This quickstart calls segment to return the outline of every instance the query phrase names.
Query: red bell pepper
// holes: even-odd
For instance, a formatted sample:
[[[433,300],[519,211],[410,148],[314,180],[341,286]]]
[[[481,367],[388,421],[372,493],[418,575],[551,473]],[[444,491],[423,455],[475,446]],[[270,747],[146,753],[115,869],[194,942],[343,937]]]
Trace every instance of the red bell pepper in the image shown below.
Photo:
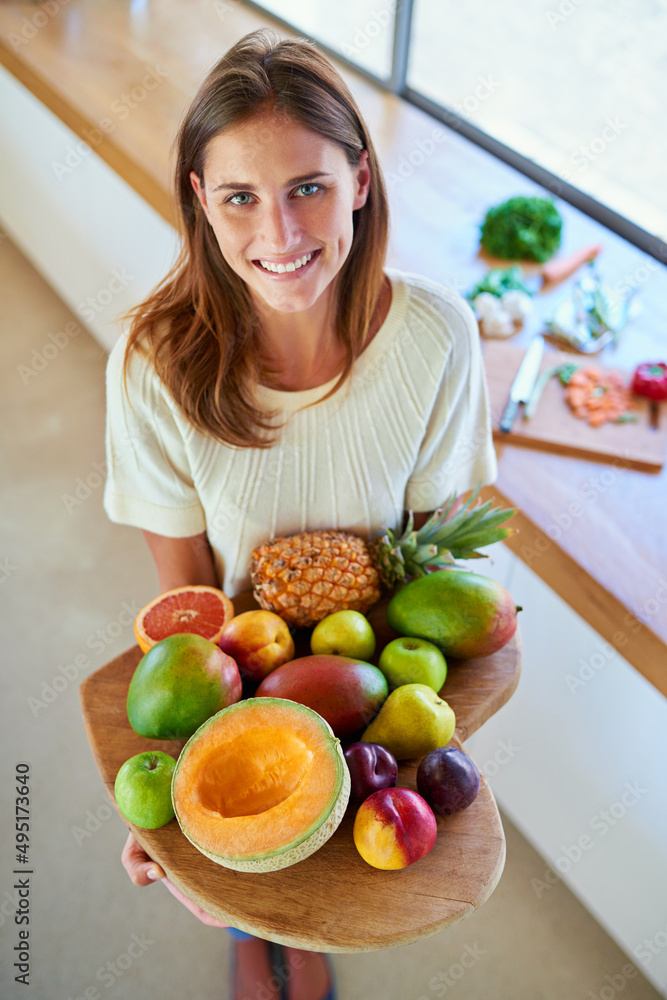
[[[634,393],[652,400],[659,401],[667,399],[667,364],[663,362],[639,364],[634,374],[631,388]]]

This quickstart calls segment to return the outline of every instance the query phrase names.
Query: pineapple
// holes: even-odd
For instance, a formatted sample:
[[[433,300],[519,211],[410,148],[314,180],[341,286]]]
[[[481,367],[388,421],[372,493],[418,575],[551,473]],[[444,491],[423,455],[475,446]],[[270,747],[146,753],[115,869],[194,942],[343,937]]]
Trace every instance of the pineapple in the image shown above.
[[[491,501],[473,506],[479,490],[479,486],[466,502],[453,495],[417,532],[413,529],[414,519],[411,511],[404,533],[398,538],[390,528],[369,542],[350,533],[331,530],[317,530],[272,540],[253,550],[250,571],[255,599],[261,608],[278,613],[290,626],[311,627],[336,610],[351,609],[365,613],[379,600],[383,589],[392,590],[401,582],[423,575],[432,567],[438,568],[454,564],[456,560],[483,557],[476,549],[508,537],[514,529],[498,527],[514,513],[513,509],[491,508]]]

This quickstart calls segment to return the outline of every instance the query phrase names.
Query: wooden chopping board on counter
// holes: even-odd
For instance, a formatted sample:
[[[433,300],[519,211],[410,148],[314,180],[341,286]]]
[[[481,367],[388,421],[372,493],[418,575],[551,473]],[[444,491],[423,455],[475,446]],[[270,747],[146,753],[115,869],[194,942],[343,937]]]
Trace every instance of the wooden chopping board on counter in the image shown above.
[[[505,838],[494,797],[483,775],[479,794],[470,807],[447,818],[437,817],[438,835],[434,849],[425,858],[403,870],[379,871],[364,862],[355,848],[352,835],[354,811],[350,809],[334,834],[316,853],[289,868],[267,873],[242,873],[219,866],[197,851],[182,833],[175,819],[158,830],[142,830],[123,820],[146,851],[162,865],[172,883],[205,910],[224,922],[279,943],[316,951],[347,952],[378,950],[408,944],[443,930],[474,912],[490,896],[502,873],[505,857]],[[185,741],[154,741],[138,736],[129,725],[126,710],[127,689],[142,652],[135,645],[84,680],[79,689],[87,736],[109,796],[115,806],[114,781],[120,765],[132,755],[148,750],[162,750],[177,757]],[[442,694],[456,713],[457,726],[452,745],[459,746],[509,699],[519,679],[521,655],[519,632],[494,655],[470,661],[450,661]],[[383,646],[396,636],[385,623],[386,600],[368,613],[378,641],[375,662]],[[398,785],[416,790],[417,761],[400,762]],[[256,606],[250,592],[233,598],[237,614]],[[306,633],[297,636],[297,656],[309,652]]]
[[[565,398],[563,385],[555,375],[546,385],[534,415],[528,420],[523,420],[523,407],[520,408],[511,430],[504,434],[497,428],[508,400],[511,386],[525,352],[524,347],[497,341],[483,341],[483,353],[489,391],[494,439],[499,442],[536,448],[561,454],[618,464],[644,471],[657,472],[663,467],[667,450],[667,404],[662,404],[657,429],[651,426],[648,400],[635,397],[637,420],[619,423],[607,423],[599,427],[593,427],[573,414]],[[562,363],[578,364],[582,367],[596,367],[602,370],[617,370],[589,356],[551,350],[546,346],[540,370],[544,371]],[[629,384],[632,373],[622,372]]]

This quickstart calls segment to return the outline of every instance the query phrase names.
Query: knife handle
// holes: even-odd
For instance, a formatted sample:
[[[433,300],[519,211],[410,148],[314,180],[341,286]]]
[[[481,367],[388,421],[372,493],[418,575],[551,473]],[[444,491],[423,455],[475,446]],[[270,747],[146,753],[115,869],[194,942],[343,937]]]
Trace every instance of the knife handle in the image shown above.
[[[499,426],[499,430],[504,433],[510,432],[520,403],[520,400],[510,400],[507,405],[502,415]]]

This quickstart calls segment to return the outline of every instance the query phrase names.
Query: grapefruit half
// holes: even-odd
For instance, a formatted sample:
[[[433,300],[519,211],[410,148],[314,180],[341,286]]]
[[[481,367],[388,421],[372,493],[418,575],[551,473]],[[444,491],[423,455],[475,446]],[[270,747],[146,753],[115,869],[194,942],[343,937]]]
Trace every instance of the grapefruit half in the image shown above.
[[[140,611],[135,620],[134,629],[136,640],[144,654],[160,640],[177,633],[192,633],[217,643],[225,626],[234,616],[234,608],[232,602],[220,589],[204,585],[189,585],[167,591],[155,598]]]

